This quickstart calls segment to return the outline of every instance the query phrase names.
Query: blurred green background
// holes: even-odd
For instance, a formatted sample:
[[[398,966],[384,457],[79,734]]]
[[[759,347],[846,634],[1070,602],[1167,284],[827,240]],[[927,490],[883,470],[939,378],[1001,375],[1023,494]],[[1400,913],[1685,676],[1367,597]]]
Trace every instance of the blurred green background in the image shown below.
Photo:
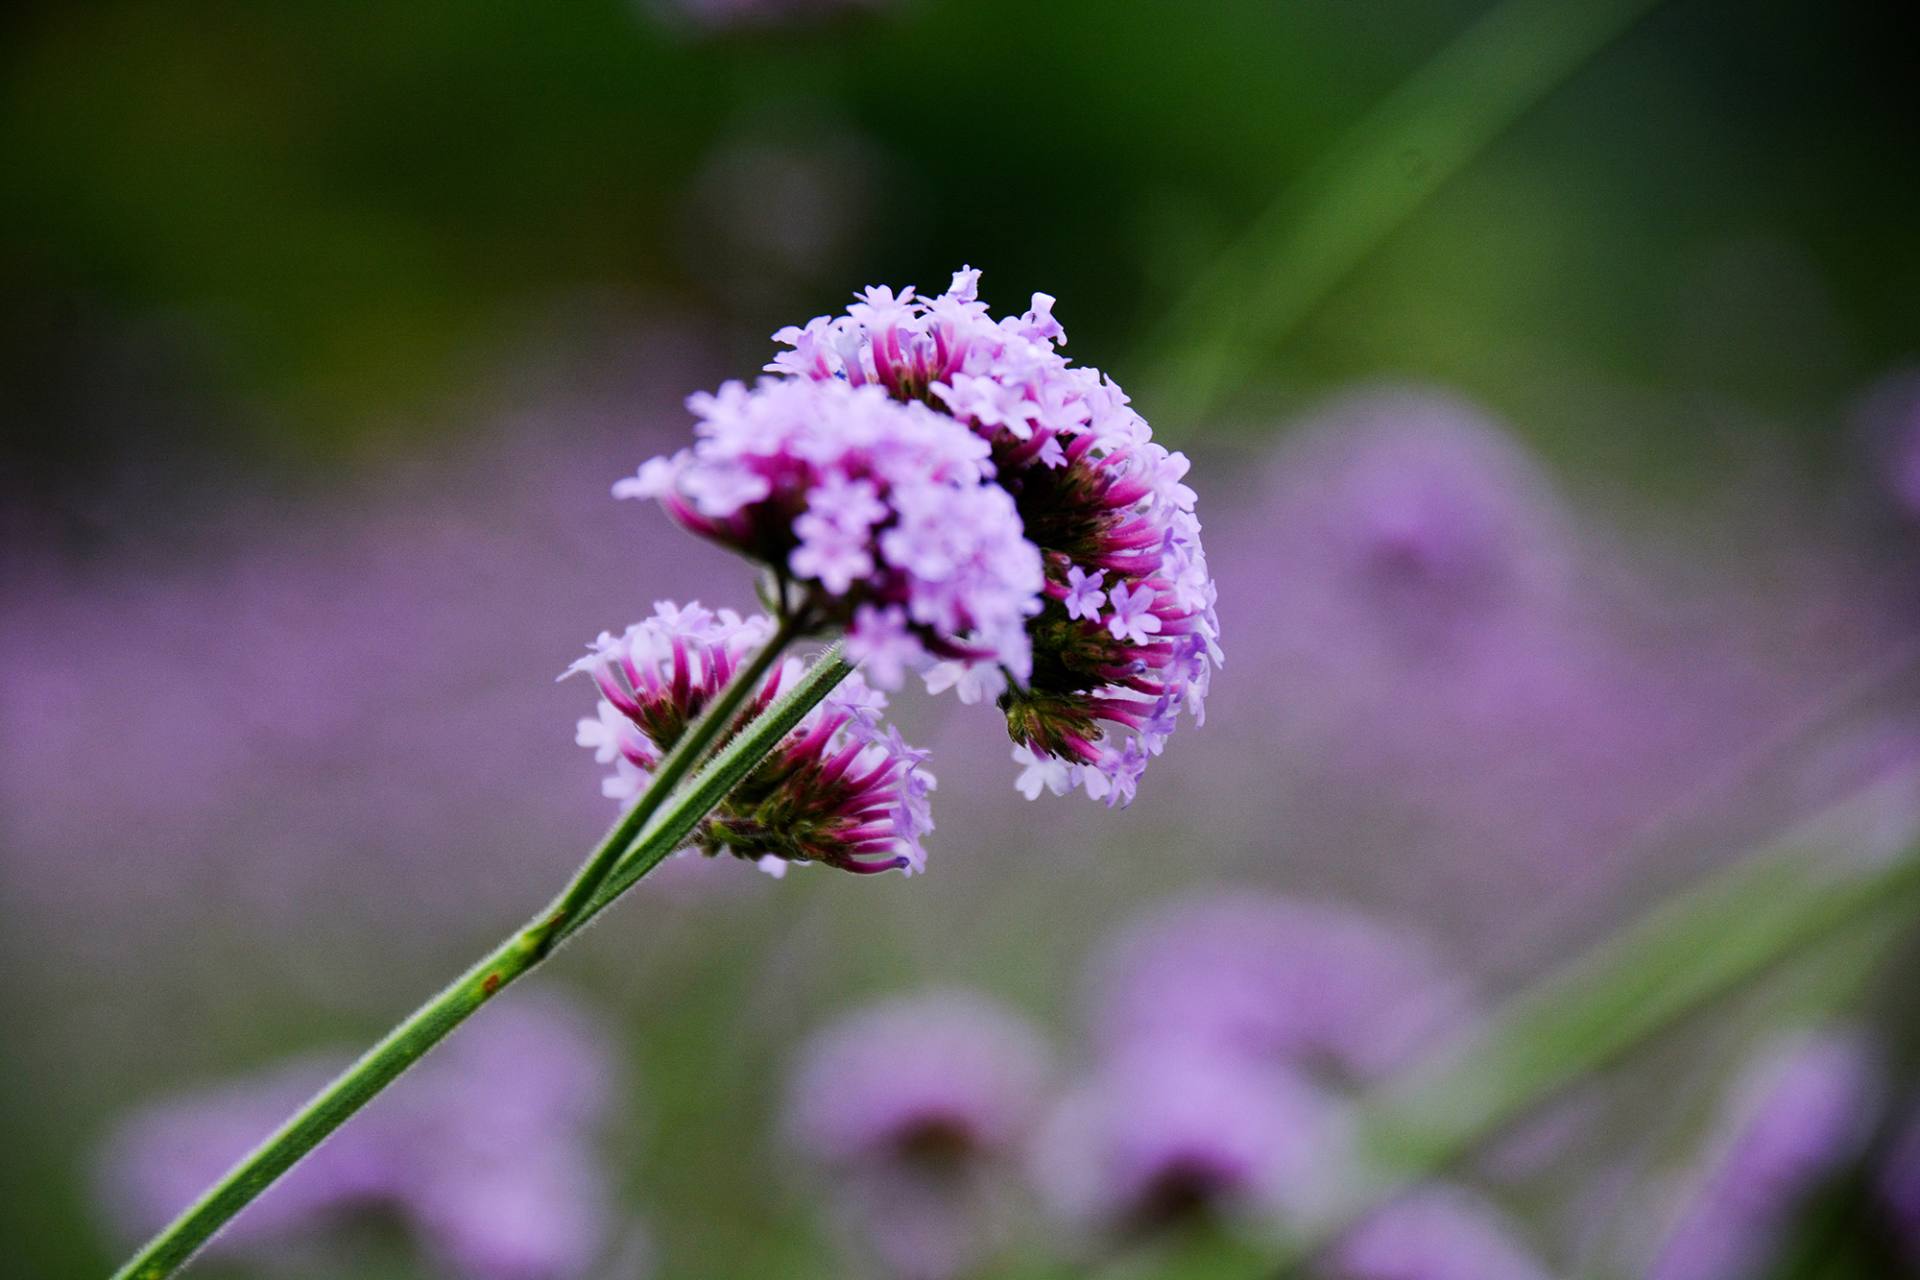
[[[660,6],[110,4],[18,7],[7,21],[5,107],[8,473],[15,485],[82,481],[146,431],[94,404],[105,332],[140,376],[203,401],[171,431],[167,449],[240,459],[338,459],[427,421],[562,300],[582,293],[642,299],[753,350],[775,325],[830,308],[856,281],[937,281],[959,259],[986,265],[1002,297],[1042,288],[1070,300],[1081,359],[1126,369],[1197,280],[1358,121],[1488,12],[1482,3],[940,3],[924,0],[810,21],[709,32],[682,20]],[[1566,420],[1540,386],[1550,372],[1736,403],[1790,426],[1819,423],[1858,381],[1908,352],[1914,337],[1912,13],[1902,5],[1596,1],[1531,7],[1536,28],[1628,25],[1549,91],[1362,264],[1282,345],[1259,334],[1237,379],[1290,392],[1381,368],[1463,384],[1497,405]],[[728,147],[793,151],[819,164],[818,184],[764,190],[770,208],[728,208],[735,227],[687,207]],[[1547,56],[1538,35],[1516,41],[1466,96]],[[781,254],[775,225],[823,224],[812,248]],[[1390,157],[1414,181],[1428,162],[1416,140]],[[1219,301],[1241,305],[1266,282],[1250,277]]]

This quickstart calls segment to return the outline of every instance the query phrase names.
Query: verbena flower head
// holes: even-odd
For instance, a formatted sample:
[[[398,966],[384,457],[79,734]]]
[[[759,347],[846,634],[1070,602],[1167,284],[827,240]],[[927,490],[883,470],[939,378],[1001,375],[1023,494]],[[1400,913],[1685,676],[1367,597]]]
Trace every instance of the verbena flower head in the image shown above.
[[[896,730],[879,724],[886,698],[855,673],[828,694],[695,830],[693,847],[710,856],[732,853],[778,876],[792,863],[817,862],[858,873],[920,870],[925,863],[921,837],[933,828],[928,799],[936,781],[925,768],[926,753],[907,746]],[[602,787],[614,799],[637,795],[665,754],[741,667],[771,638],[771,620],[660,601],[652,615],[617,637],[605,632],[569,671],[590,673],[603,697],[596,716],[580,720],[575,741],[615,768]],[[802,674],[802,663],[788,658],[772,670],[742,710],[742,722],[763,710]]]
[[[1110,1060],[1060,1104],[1040,1135],[1035,1161],[1038,1185],[1057,1216],[1082,1229],[1131,1235],[1205,1221],[1267,1230],[1318,1208],[1314,1197],[1329,1186],[1328,1170],[1343,1167],[1349,1152],[1349,1126],[1344,1108],[1298,1073],[1192,1045],[1162,1043],[1137,1047]]]
[[[687,402],[697,418],[695,445],[670,457],[654,459],[614,488],[617,496],[656,498],[679,523],[767,566],[805,591],[798,608],[813,622],[847,629],[850,657],[864,661],[876,684],[897,688],[907,668],[924,669],[936,659],[1004,667],[1024,677],[1031,665],[1025,622],[1040,606],[1040,553],[1024,538],[1013,500],[990,480],[989,446],[963,426],[919,403],[902,403],[878,385],[768,378],[750,388],[736,381]]]
[[[849,655],[879,688],[896,689],[910,669],[924,673],[930,691],[954,688],[966,703],[995,698],[1005,715],[1026,795],[1082,789],[1114,806],[1130,802],[1149,759],[1160,752],[1183,712],[1201,720],[1212,669],[1222,661],[1217,613],[1185,458],[1160,446],[1120,389],[1096,369],[1075,367],[1060,353],[1066,337],[1043,293],[1023,315],[994,320],[977,296],[978,271],[962,269],[945,293],[930,299],[874,285],[845,312],[775,334],[787,347],[752,387],[736,381],[687,401],[698,422],[692,447],[648,462],[614,487],[617,496],[655,499],[685,528],[750,557],[767,568],[782,616],[801,629],[843,628]]]
[[[867,289],[842,317],[822,317],[774,336],[790,348],[768,370],[817,385],[879,391],[900,405],[923,405],[965,425],[991,449],[992,477],[1013,499],[1027,540],[1038,549],[1044,568],[1043,606],[1025,623],[1032,650],[1031,669],[1006,663],[1006,684],[966,668],[930,672],[930,688],[957,686],[964,701],[999,694],[1028,795],[1080,787],[1111,804],[1129,802],[1149,757],[1158,754],[1182,710],[1200,721],[1211,672],[1222,660],[1215,600],[1183,456],[1159,446],[1120,388],[1097,369],[1073,366],[1059,351],[1067,339],[1046,294],[1035,294],[1025,314],[994,320],[977,296],[979,271],[962,268],[944,294],[928,299],[878,286]]]

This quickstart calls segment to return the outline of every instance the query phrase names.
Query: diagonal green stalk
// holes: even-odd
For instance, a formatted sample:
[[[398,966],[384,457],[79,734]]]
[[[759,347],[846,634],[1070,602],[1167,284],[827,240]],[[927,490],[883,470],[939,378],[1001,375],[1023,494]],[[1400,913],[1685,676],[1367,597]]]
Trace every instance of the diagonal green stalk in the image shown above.
[[[1660,0],[1505,0],[1482,16],[1352,126],[1323,157],[1280,194],[1245,234],[1185,293],[1156,338],[1146,346],[1157,358],[1144,384],[1157,421],[1191,423],[1210,411],[1238,360],[1289,335],[1372,252],[1442,186],[1547,94],[1656,5]]]
[[[1920,845],[1879,861],[1865,864],[1835,857],[1815,830],[1720,871],[1685,893],[1660,904],[1559,975],[1514,998],[1465,1043],[1429,1062],[1361,1107],[1360,1130],[1366,1166],[1337,1208],[1292,1237],[1269,1262],[1288,1274],[1401,1187],[1444,1170],[1539,1104],[1590,1073],[1605,1068],[1710,1004],[1761,977],[1788,959],[1851,930],[1862,933],[1913,920],[1920,909]]]
[[[1651,1131],[1636,1142],[1628,1176],[1634,1181],[1663,1188],[1658,1197],[1664,1202],[1664,1180],[1696,1165],[1723,1108],[1729,1061],[1748,1062],[1770,1039],[1829,1023],[1867,995],[1894,953],[1913,932],[1912,912],[1883,911],[1825,942],[1768,985],[1760,1000],[1743,1002],[1736,1028],[1682,1078],[1670,1081],[1672,1095],[1653,1111]],[[1621,1195],[1612,1207],[1587,1222],[1589,1238],[1597,1243],[1573,1280],[1628,1280],[1644,1261],[1649,1198]]]
[[[495,995],[543,961],[676,848],[739,779],[747,775],[818,702],[852,670],[836,646],[828,650],[795,686],[747,725],[685,789],[671,797],[659,774],[635,807],[658,816],[630,855],[623,858],[641,824],[628,817],[616,825],[553,906],[543,910],[401,1023],[327,1085],[114,1273],[114,1280],[162,1280],[182,1267],[217,1231]],[[758,678],[792,637],[784,627],[763,653],[728,686],[728,691],[757,687]],[[710,743],[745,700],[743,692],[728,710],[724,694],[700,723],[716,726],[706,737]],[[557,915],[558,906],[578,901],[570,915]],[[693,763],[694,747],[681,774]]]
[[[543,957],[560,941],[641,831],[683,779],[732,724],[744,705],[798,634],[799,622],[792,616],[786,616],[768,642],[745,667],[738,670],[694,724],[688,727],[655,769],[648,786],[597,847],[545,914],[537,952]]]
[[[758,766],[814,705],[853,671],[837,643],[822,653],[799,682],[714,756],[689,785],[682,799],[664,814],[618,862],[568,933],[582,927],[667,856],[682,846],[697,824]]]

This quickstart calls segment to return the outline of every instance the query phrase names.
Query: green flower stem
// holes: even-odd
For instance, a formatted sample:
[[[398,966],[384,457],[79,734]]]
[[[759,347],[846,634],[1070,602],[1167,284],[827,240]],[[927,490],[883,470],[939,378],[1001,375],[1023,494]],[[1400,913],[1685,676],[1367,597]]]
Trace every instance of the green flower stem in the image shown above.
[[[634,808],[658,815],[630,856],[622,858],[645,819],[620,821],[559,898],[386,1035],[235,1166],[113,1275],[115,1280],[160,1280],[175,1273],[224,1225],[479,1008],[542,961],[674,850],[733,786],[773,750],[798,721],[852,670],[836,647],[829,649],[795,686],[747,725],[681,793],[670,798],[663,768]],[[737,711],[748,690],[792,637],[784,627],[681,743],[698,734],[711,742]],[[683,777],[700,748],[690,747],[679,774]],[[578,902],[569,915],[556,916],[559,907]]]
[[[689,785],[682,800],[666,812],[619,861],[577,921],[567,929],[569,933],[583,926],[667,856],[681,847],[700,821],[758,766],[811,708],[853,671],[837,643],[822,653],[799,682],[714,756]]]
[[[1920,915],[1920,845],[1874,863],[1836,856],[1830,843],[1812,833],[1741,861],[1655,908],[1560,975],[1509,1001],[1468,1042],[1422,1066],[1363,1106],[1359,1120],[1365,1170],[1336,1209],[1288,1241],[1269,1263],[1289,1273],[1401,1187],[1439,1172],[1572,1083],[1612,1064],[1696,1012],[1806,951],[1839,938],[1900,935],[1893,928]]]
[[[739,670],[694,724],[689,726],[656,768],[646,789],[606,836],[545,914],[537,947],[541,957],[549,953],[568,932],[622,856],[668,797],[733,722],[747,701],[798,634],[798,619],[787,615],[768,642],[747,666]]]
[[[417,1010],[326,1086],[115,1273],[115,1280],[161,1280],[181,1268],[216,1232],[489,999],[539,962],[535,943],[543,921],[539,916]]]

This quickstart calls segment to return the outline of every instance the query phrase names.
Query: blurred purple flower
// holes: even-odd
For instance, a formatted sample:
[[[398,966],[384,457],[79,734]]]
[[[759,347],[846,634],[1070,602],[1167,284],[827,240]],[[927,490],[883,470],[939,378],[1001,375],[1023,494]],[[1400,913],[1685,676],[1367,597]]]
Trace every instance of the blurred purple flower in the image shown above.
[[[1490,622],[1518,620],[1569,588],[1578,543],[1551,480],[1516,440],[1469,404],[1439,392],[1418,389],[1364,389],[1346,394],[1319,411],[1300,435],[1282,445],[1267,500],[1258,507],[1267,536],[1279,539],[1266,558],[1287,565],[1292,590],[1316,593],[1293,602],[1312,606],[1327,639],[1340,635],[1417,662],[1423,654],[1464,657],[1485,638]]]
[[[181,1096],[144,1108],[121,1122],[107,1144],[102,1161],[101,1198],[119,1236],[136,1241],[164,1223],[336,1073],[344,1058],[288,1063],[256,1077]],[[222,1251],[269,1247],[298,1232],[313,1230],[353,1211],[390,1202],[401,1194],[398,1172],[369,1125],[351,1127],[336,1141],[325,1143],[222,1232],[212,1249]]]
[[[1676,1223],[1662,1241],[1646,1274],[1650,1280],[1741,1280],[1763,1262],[1796,1209],[1816,1186],[1862,1152],[1871,1136],[1882,1097],[1881,1065],[1873,1045],[1857,1033],[1825,1030],[1773,1045],[1736,1083]]]
[[[1461,1188],[1440,1184],[1418,1188],[1373,1213],[1334,1249],[1326,1280],[1547,1280],[1548,1273],[1516,1237],[1513,1227],[1490,1205]]]
[[[1262,696],[1221,717],[1236,749],[1266,759],[1281,745],[1308,795],[1417,809],[1423,838],[1484,821],[1481,862],[1521,841],[1563,873],[1561,831],[1583,830],[1596,800],[1639,817],[1642,801],[1618,794],[1622,772],[1649,746],[1646,698],[1622,699],[1630,666],[1609,650],[1577,536],[1550,481],[1517,441],[1471,406],[1430,390],[1352,392],[1325,408],[1279,450],[1270,479],[1217,536],[1223,599],[1252,664],[1274,674]]]
[[[1920,1107],[1909,1106],[1901,1122],[1894,1131],[1880,1167],[1877,1180],[1880,1197],[1891,1218],[1892,1225],[1907,1258],[1920,1267]]]
[[[1478,408],[1432,388],[1357,389],[1312,412],[1279,448],[1268,471],[1218,505],[1209,540],[1226,616],[1244,663],[1264,676],[1217,709],[1207,740],[1170,765],[1219,840],[1246,847],[1248,859],[1284,858],[1297,883],[1330,884],[1474,942],[1474,954],[1493,961],[1549,908],[1629,887],[1608,877],[1674,816],[1723,815],[1711,831],[1689,831],[1693,871],[1802,813],[1784,813],[1785,791],[1731,804],[1721,788],[1772,742],[1912,641],[1912,629],[1839,547],[1813,546],[1796,575],[1751,563],[1712,560],[1713,543],[1650,539],[1641,550],[1597,520],[1578,520],[1548,472],[1517,437]],[[1776,528],[1762,546],[1809,547]]]
[[[1409,906],[1431,913],[1435,880],[1485,891],[1447,895],[1450,909],[1493,904],[1533,885],[1564,885],[1585,851],[1606,846],[1650,809],[1649,784],[1669,785],[1668,701],[1633,687],[1654,674],[1620,644],[1590,554],[1546,473],[1501,426],[1454,397],[1430,390],[1387,388],[1349,392],[1316,412],[1280,447],[1266,478],[1214,523],[1214,561],[1227,616],[1248,666],[1271,675],[1218,712],[1214,736],[1189,776],[1223,816],[1244,813],[1246,827],[1291,848],[1407,845],[1387,885]]]
[[[984,997],[957,989],[897,998],[855,1013],[824,1028],[804,1049],[791,1082],[785,1121],[792,1144],[833,1176],[832,1208],[845,1227],[894,1274],[912,1280],[942,1280],[976,1265],[1000,1240],[1008,1216],[1006,1176],[1040,1106],[1048,1069],[1046,1046],[1029,1023]]]
[[[1341,1105],[1298,1073],[1199,1045],[1154,1040],[1112,1057],[1060,1103],[1039,1134],[1033,1169],[1043,1196],[1059,1219],[1083,1231],[1132,1235],[1198,1221],[1216,1221],[1261,1235],[1279,1228],[1293,1215],[1314,1212],[1349,1158],[1347,1117]]]
[[[1418,935],[1333,904],[1244,891],[1189,898],[1161,907],[1134,923],[1112,944],[1094,970],[1094,1020],[1099,1041],[1110,1049],[1139,1044],[1195,1045],[1272,1062],[1331,1069],[1349,1078],[1370,1078],[1400,1063],[1457,1023],[1473,1006],[1468,988]]]
[[[1004,1155],[1021,1139],[1040,1104],[1048,1057],[1038,1033],[1022,1019],[982,996],[963,991],[935,991],[884,1002],[830,1024],[806,1046],[795,1072],[787,1105],[787,1127],[795,1143],[811,1157],[827,1165],[914,1159],[924,1154]]]
[[[331,1231],[375,1212],[395,1215],[413,1230],[423,1251],[461,1280],[560,1280],[588,1275],[611,1239],[613,1205],[596,1140],[610,1121],[614,1087],[612,1053],[581,1011],[551,998],[507,1001],[452,1039],[237,1218],[210,1248],[234,1256],[275,1253],[293,1240],[320,1241]],[[157,1229],[331,1076],[343,1059],[303,1060],[251,1078],[145,1106],[122,1122],[103,1149],[98,1176],[102,1206],[119,1233],[132,1240]]]
[[[1877,487],[1907,521],[1920,521],[1920,369],[1907,368],[1886,375],[1867,390],[1854,412],[1854,421],[1864,440]]]

